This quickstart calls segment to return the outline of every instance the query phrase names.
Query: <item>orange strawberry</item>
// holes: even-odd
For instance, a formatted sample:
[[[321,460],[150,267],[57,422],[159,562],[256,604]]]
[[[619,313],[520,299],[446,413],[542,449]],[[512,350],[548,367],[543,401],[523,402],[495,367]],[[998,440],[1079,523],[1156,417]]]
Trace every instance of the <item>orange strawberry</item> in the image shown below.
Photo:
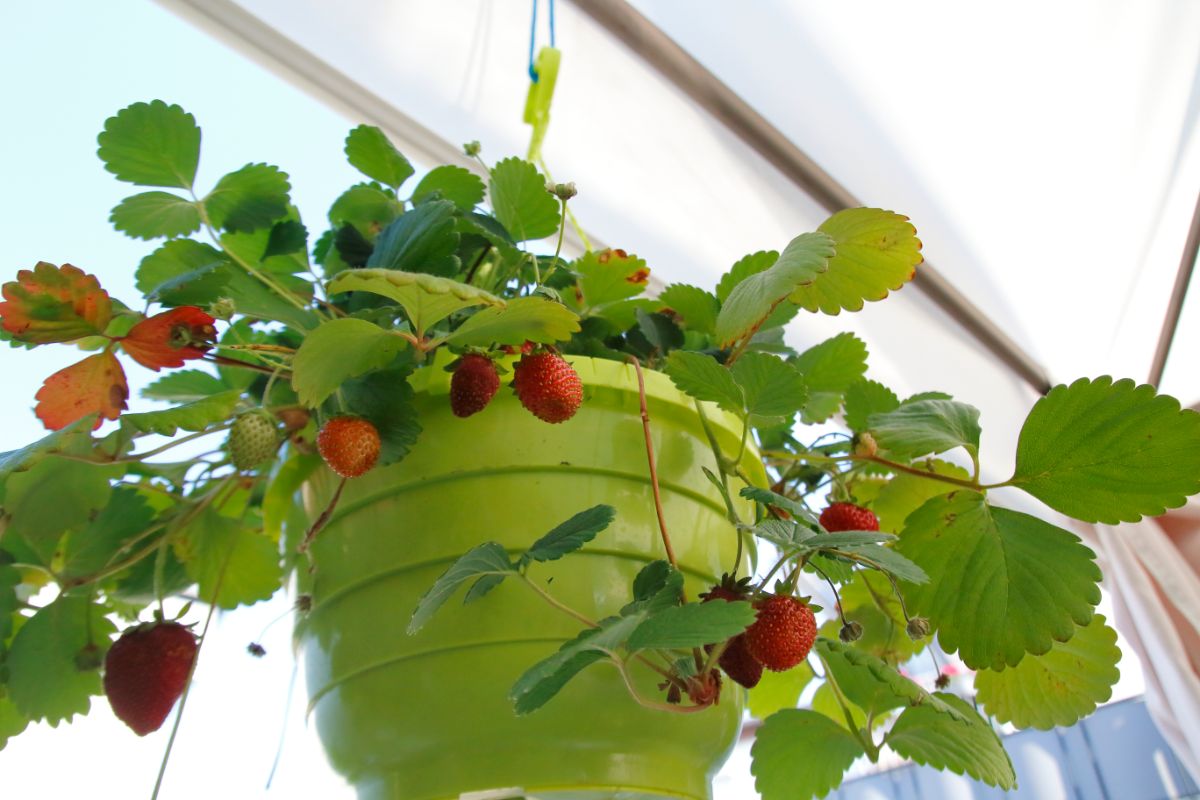
[[[345,478],[359,477],[371,469],[379,457],[381,445],[379,433],[373,424],[366,419],[350,416],[339,416],[328,420],[318,433],[317,446],[321,457],[334,472]]]

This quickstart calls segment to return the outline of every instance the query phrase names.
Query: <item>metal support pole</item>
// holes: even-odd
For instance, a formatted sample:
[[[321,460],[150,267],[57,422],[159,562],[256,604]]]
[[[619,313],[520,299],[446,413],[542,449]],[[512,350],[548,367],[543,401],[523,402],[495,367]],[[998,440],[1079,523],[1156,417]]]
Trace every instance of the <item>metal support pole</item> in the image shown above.
[[[1148,382],[1157,387],[1161,381],[1180,318],[1190,282],[1200,250],[1200,196],[1198,196],[1173,289],[1164,318],[1161,332],[1149,373]]]

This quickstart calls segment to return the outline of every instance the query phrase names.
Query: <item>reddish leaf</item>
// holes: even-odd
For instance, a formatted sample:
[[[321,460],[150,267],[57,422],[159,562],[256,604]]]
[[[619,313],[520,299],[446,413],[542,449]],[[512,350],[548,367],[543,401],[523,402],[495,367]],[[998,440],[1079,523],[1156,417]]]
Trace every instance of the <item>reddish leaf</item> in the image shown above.
[[[116,419],[125,408],[128,391],[125,375],[119,361],[110,350],[89,357],[50,376],[36,395],[38,403],[34,412],[48,429],[58,430],[83,417],[93,414],[98,415],[93,429],[100,426],[102,419]]]
[[[5,283],[1,290],[5,301],[0,304],[0,314],[5,329],[20,341],[38,344],[69,341],[103,332],[111,318],[111,300],[96,278],[69,264],[60,267],[40,261],[33,270],[20,270],[16,281]]]
[[[156,371],[165,367],[180,367],[188,359],[200,358],[214,344],[216,333],[213,317],[195,306],[182,306],[146,319],[134,326],[121,343],[126,352],[140,364]]]

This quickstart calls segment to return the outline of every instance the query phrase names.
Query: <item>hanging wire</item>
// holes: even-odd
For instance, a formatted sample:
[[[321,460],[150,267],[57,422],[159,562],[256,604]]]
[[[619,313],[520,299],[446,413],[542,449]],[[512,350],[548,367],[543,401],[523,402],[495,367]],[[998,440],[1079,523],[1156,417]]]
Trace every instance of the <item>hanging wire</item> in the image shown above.
[[[537,29],[537,15],[539,0],[533,0],[532,5],[531,25],[528,70],[531,81],[537,83],[539,78],[535,65],[536,35]],[[550,47],[556,47],[555,0],[548,0],[549,33]]]

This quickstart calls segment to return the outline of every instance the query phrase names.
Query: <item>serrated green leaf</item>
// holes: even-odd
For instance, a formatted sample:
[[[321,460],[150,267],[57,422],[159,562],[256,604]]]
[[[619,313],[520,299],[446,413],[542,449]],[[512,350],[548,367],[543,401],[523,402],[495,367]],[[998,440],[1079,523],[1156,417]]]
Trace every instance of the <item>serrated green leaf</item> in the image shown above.
[[[814,677],[814,672],[805,660],[792,669],[782,672],[764,670],[758,684],[750,690],[747,705],[751,714],[760,720],[764,720],[780,710],[795,709],[804,690]]]
[[[206,244],[188,239],[179,239],[167,242],[142,260],[136,272],[136,287],[149,299],[168,305],[204,305],[218,298],[233,274],[230,262],[222,252]]]
[[[208,216],[214,227],[232,232],[250,232],[269,227],[288,212],[290,185],[287,175],[276,167],[266,164],[250,164],[223,176],[203,201]]]
[[[1006,789],[1016,788],[1016,778],[1012,764],[999,738],[986,721],[980,717],[970,705],[956,696],[938,692],[935,696],[960,712],[968,721],[958,721],[926,705],[906,709],[899,717],[886,737],[886,744],[898,754],[918,763],[961,774],[965,773],[990,785]]]
[[[543,562],[556,560],[582,547],[608,526],[615,517],[616,511],[612,506],[600,504],[592,507],[576,514],[537,540],[521,558],[519,563],[523,565],[531,561]]]
[[[486,308],[474,314],[444,339],[445,343],[453,343],[462,346],[519,345],[529,341],[548,344],[569,339],[580,328],[578,315],[563,305],[545,298],[532,296],[514,298],[505,305]]]
[[[363,124],[351,130],[345,141],[345,152],[350,164],[367,176],[396,190],[414,171],[412,165],[395,147],[384,133],[377,127]]]
[[[269,599],[280,586],[283,575],[280,553],[276,544],[268,537],[243,527],[234,519],[209,508],[189,524],[185,531],[183,543],[176,550],[184,564],[189,577],[198,584],[198,596],[205,602],[211,602],[221,608],[228,609]]]
[[[430,275],[385,269],[357,269],[339,273],[329,284],[329,294],[351,291],[366,291],[392,299],[404,308],[415,331],[420,334],[453,312],[476,305],[502,306],[504,301],[488,292],[466,284]]]
[[[321,321],[310,309],[298,307],[242,270],[232,275],[227,285],[222,289],[221,294],[233,300],[238,314],[268,322],[278,321],[300,333],[313,330]],[[290,291],[302,302],[308,302],[312,296],[312,285],[302,279],[291,275],[275,274],[273,278],[277,285],[282,285]]]
[[[399,216],[402,210],[399,202],[376,184],[363,183],[353,186],[337,198],[331,206],[328,215],[329,223],[336,228],[349,224],[365,237],[372,239]]]
[[[201,133],[193,117],[177,105],[168,105],[159,99],[148,103],[133,103],[105,121],[104,131],[98,135],[98,154],[106,169],[120,180],[136,184],[180,188],[191,188],[198,163]]]
[[[869,417],[874,414],[886,413],[897,409],[900,404],[899,399],[889,388],[878,382],[863,378],[851,384],[844,391],[844,414],[846,425],[853,431],[857,433],[867,430]]]
[[[426,202],[412,209],[389,224],[380,234],[366,265],[371,268],[382,268],[449,277],[458,271],[459,261],[455,253],[461,240],[455,224],[455,206],[452,202],[440,200]]]
[[[720,308],[720,302],[713,294],[697,287],[684,284],[671,284],[659,296],[659,301],[681,316],[689,329],[708,334],[713,333]]]
[[[624,300],[635,298],[644,291],[649,279],[650,273],[645,260],[618,250],[609,249],[601,251],[589,251],[571,263],[571,269],[578,277],[578,295],[565,292],[567,302],[573,302],[578,309],[585,311],[607,308]],[[635,319],[636,309],[651,312],[661,307],[661,303],[650,301],[621,306],[625,309],[630,309]],[[632,324],[618,327],[627,328]]]
[[[679,390],[696,399],[714,402],[725,409],[739,415],[744,414],[745,397],[730,371],[716,362],[712,357],[697,353],[677,350],[671,353],[666,362],[665,372]]]
[[[786,551],[797,550],[807,550],[806,544],[815,537],[814,532],[791,521],[768,519],[755,526],[754,535],[776,545]]]
[[[775,251],[760,251],[745,256],[734,264],[720,279],[716,288],[716,295],[720,303],[724,303],[732,292],[736,285],[752,275],[765,271],[773,265],[779,259],[779,253]]]
[[[22,583],[22,575],[16,568],[6,565],[0,567],[0,661],[7,648],[7,642],[13,631],[13,619],[20,606],[19,599],[16,592],[16,587]]]
[[[1200,491],[1200,413],[1180,408],[1178,401],[1167,395],[1158,395],[1150,385],[1135,386],[1132,380],[1115,381],[1106,376],[1093,380],[1081,379],[1068,386],[1058,385],[1036,403],[1021,430],[1017,448],[1015,472],[1011,482],[1062,513],[1085,521],[1112,524],[1137,521],[1183,505],[1187,497]]]
[[[319,455],[294,452],[274,474],[264,494],[262,504],[263,526],[264,536],[277,543],[283,535],[284,524],[295,503],[295,496],[309,477],[323,462]]]
[[[722,305],[714,330],[716,340],[723,345],[731,344],[744,338],[758,328],[783,301],[798,287],[810,283],[828,267],[828,261],[835,253],[833,240],[824,233],[807,233],[793,239],[770,268],[749,276],[737,284]]]
[[[1080,628],[1066,643],[1058,643],[1045,655],[1025,657],[1017,666],[1000,671],[981,671],[974,676],[977,699],[987,713],[1003,723],[1010,722],[1019,728],[1033,727],[1044,730],[1072,725],[1111,698],[1112,688],[1121,675],[1116,665],[1121,657],[1116,634],[1102,615],[1096,613],[1088,625]]]
[[[63,566],[60,571],[61,577],[67,580],[88,576],[120,560],[124,545],[147,529],[156,513],[136,490],[118,485],[112,492],[110,499],[86,528],[70,536],[65,549]]]
[[[424,176],[412,194],[412,203],[420,203],[435,193],[442,199],[449,200],[462,209],[470,210],[483,201],[486,191],[484,183],[477,175],[462,167],[447,165],[434,168]]]
[[[659,560],[648,564],[640,570],[633,583],[633,601],[621,609],[621,616],[627,616],[640,613],[653,613],[679,605],[683,595],[683,573],[665,561]]]
[[[834,551],[847,556],[859,556],[901,580],[916,584],[928,583],[928,576],[919,566],[892,548],[876,544],[851,544],[849,545],[834,546]],[[841,534],[828,534],[832,536]]]
[[[268,260],[275,256],[284,256],[291,255],[298,259],[307,259],[307,247],[308,235],[307,228],[297,219],[285,219],[276,222],[271,226],[263,259]],[[275,265],[275,261],[271,259],[270,264]]]
[[[898,473],[881,488],[878,494],[871,502],[871,510],[878,516],[880,529],[898,534],[902,532],[906,518],[931,498],[951,493],[957,489],[954,485],[931,478],[925,478],[907,473]],[[968,471],[950,462],[932,458],[913,463],[914,468],[932,473],[966,480],[970,477]]]
[[[1030,515],[988,505],[980,493],[962,491],[931,499],[910,516],[896,549],[924,569],[931,581],[924,585],[905,584],[905,595],[911,613],[927,616],[937,630],[941,645],[948,653],[958,650],[963,661],[974,669],[1016,666],[1028,652],[1037,655],[1048,652],[1055,641],[1065,641],[1074,635],[1077,625],[1087,625],[1100,598],[1098,585],[1101,575],[1092,553],[1076,536]]]
[[[724,641],[743,632],[756,619],[756,611],[750,602],[711,602],[707,603],[693,603],[667,608],[651,615],[630,634],[627,645],[631,651],[656,648],[673,649],[686,649]]]
[[[21,449],[0,453],[0,487],[4,486],[10,475],[30,469],[46,457],[55,453],[66,452],[79,448],[86,449],[91,438],[90,434],[93,428],[94,417],[89,416],[79,420],[32,443]]]
[[[492,168],[489,185],[490,202],[496,217],[516,242],[545,238],[557,232],[560,224],[559,201],[546,190],[546,180],[532,163],[516,158],[509,158],[501,161]]]
[[[4,749],[8,741],[21,733],[29,725],[29,719],[18,711],[7,694],[0,694],[0,752]]]
[[[645,359],[657,359],[684,345],[684,333],[674,321],[663,313],[649,313],[639,308],[635,312],[636,320],[636,327],[626,332],[626,339],[628,346]]]
[[[110,221],[116,229],[134,238],[148,239],[186,235],[199,230],[201,223],[199,211],[194,202],[167,192],[153,191],[130,196],[122,201],[111,212]]]
[[[855,574],[854,564],[839,557],[823,555],[815,552],[809,559],[805,567],[806,571],[819,571],[826,578],[836,584],[843,584],[852,580]]]
[[[801,409],[807,400],[808,391],[804,379],[795,368],[779,357],[763,353],[749,352],[736,361],[731,371],[734,379],[742,391],[746,410],[749,415],[759,418],[786,417]]]
[[[40,610],[21,627],[14,638],[7,658],[9,696],[20,714],[32,720],[44,720],[54,727],[77,714],[87,714],[92,696],[100,694],[102,690],[99,670],[83,672],[76,667],[76,656],[90,641],[97,646],[102,658],[116,629],[104,616],[104,609],[84,598],[63,595]]]
[[[856,648],[828,638],[820,637],[814,647],[845,697],[869,715],[878,716],[899,707],[925,705],[956,720],[966,722],[967,718],[962,713],[900,673],[897,669],[878,658]]]
[[[218,377],[197,369],[184,369],[173,371],[154,381],[141,391],[141,397],[151,399],[180,402],[188,402],[202,399],[229,389]]]
[[[751,751],[752,760],[751,771],[755,778],[755,786],[763,800],[796,800],[800,798],[823,797],[841,783],[844,773],[865,751],[853,735],[822,714],[807,710],[791,709],[781,711],[767,718],[757,733]]]
[[[408,381],[410,368],[402,367],[371,372],[361,377],[347,380],[341,386],[341,394],[346,404],[374,424],[382,442],[377,465],[384,466],[403,460],[416,442],[422,430],[413,400],[414,392]]]
[[[574,639],[567,642],[555,653],[527,670],[514,684],[508,696],[518,715],[528,714],[544,705],[573,677],[586,666],[601,660],[621,646],[642,621],[644,614],[635,614],[630,616],[611,617],[601,621],[598,627],[584,630]]]
[[[803,421],[807,423],[824,422],[836,412],[842,401],[842,397],[849,387],[861,379],[867,368],[867,349],[865,343],[848,331],[833,337],[810,348],[791,361],[804,378],[809,390],[809,400],[803,411]]]
[[[37,555],[43,564],[51,564],[59,542],[66,531],[86,524],[92,513],[108,504],[111,493],[110,480],[123,474],[123,467],[85,463],[52,455],[34,463],[28,470],[11,475],[6,483],[5,510],[10,516],[5,535],[21,537]]]
[[[407,346],[404,340],[379,326],[361,319],[340,318],[326,322],[308,334],[293,358],[292,384],[302,404],[312,407],[319,405],[347,379],[388,365]]]
[[[453,563],[435,582],[421,598],[413,612],[407,631],[410,636],[419,631],[454,592],[465,582],[486,575],[499,575],[518,574],[503,546],[495,542],[487,542],[470,550]]]
[[[897,458],[906,459],[943,452],[961,447],[974,456],[978,453],[980,435],[979,410],[967,404],[951,400],[925,400],[902,405],[894,411],[872,415],[868,421],[870,431],[879,446]]]
[[[806,310],[836,315],[842,310],[857,311],[863,307],[864,301],[876,301],[887,297],[889,291],[897,290],[914,277],[916,266],[922,262],[921,243],[907,217],[880,209],[855,208],[838,211],[817,229],[830,236],[836,244],[836,255],[830,260],[828,270],[810,284],[799,288],[791,294],[790,300]]]
[[[769,490],[751,486],[746,486],[740,492],[740,496],[748,498],[762,504],[775,506],[786,511],[799,522],[812,526],[819,526],[819,518],[802,503]]]
[[[122,430],[132,435],[154,433],[166,436],[174,436],[179,429],[191,432],[199,432],[230,418],[240,402],[242,393],[238,390],[228,390],[199,400],[164,410],[122,415],[120,419]]]

